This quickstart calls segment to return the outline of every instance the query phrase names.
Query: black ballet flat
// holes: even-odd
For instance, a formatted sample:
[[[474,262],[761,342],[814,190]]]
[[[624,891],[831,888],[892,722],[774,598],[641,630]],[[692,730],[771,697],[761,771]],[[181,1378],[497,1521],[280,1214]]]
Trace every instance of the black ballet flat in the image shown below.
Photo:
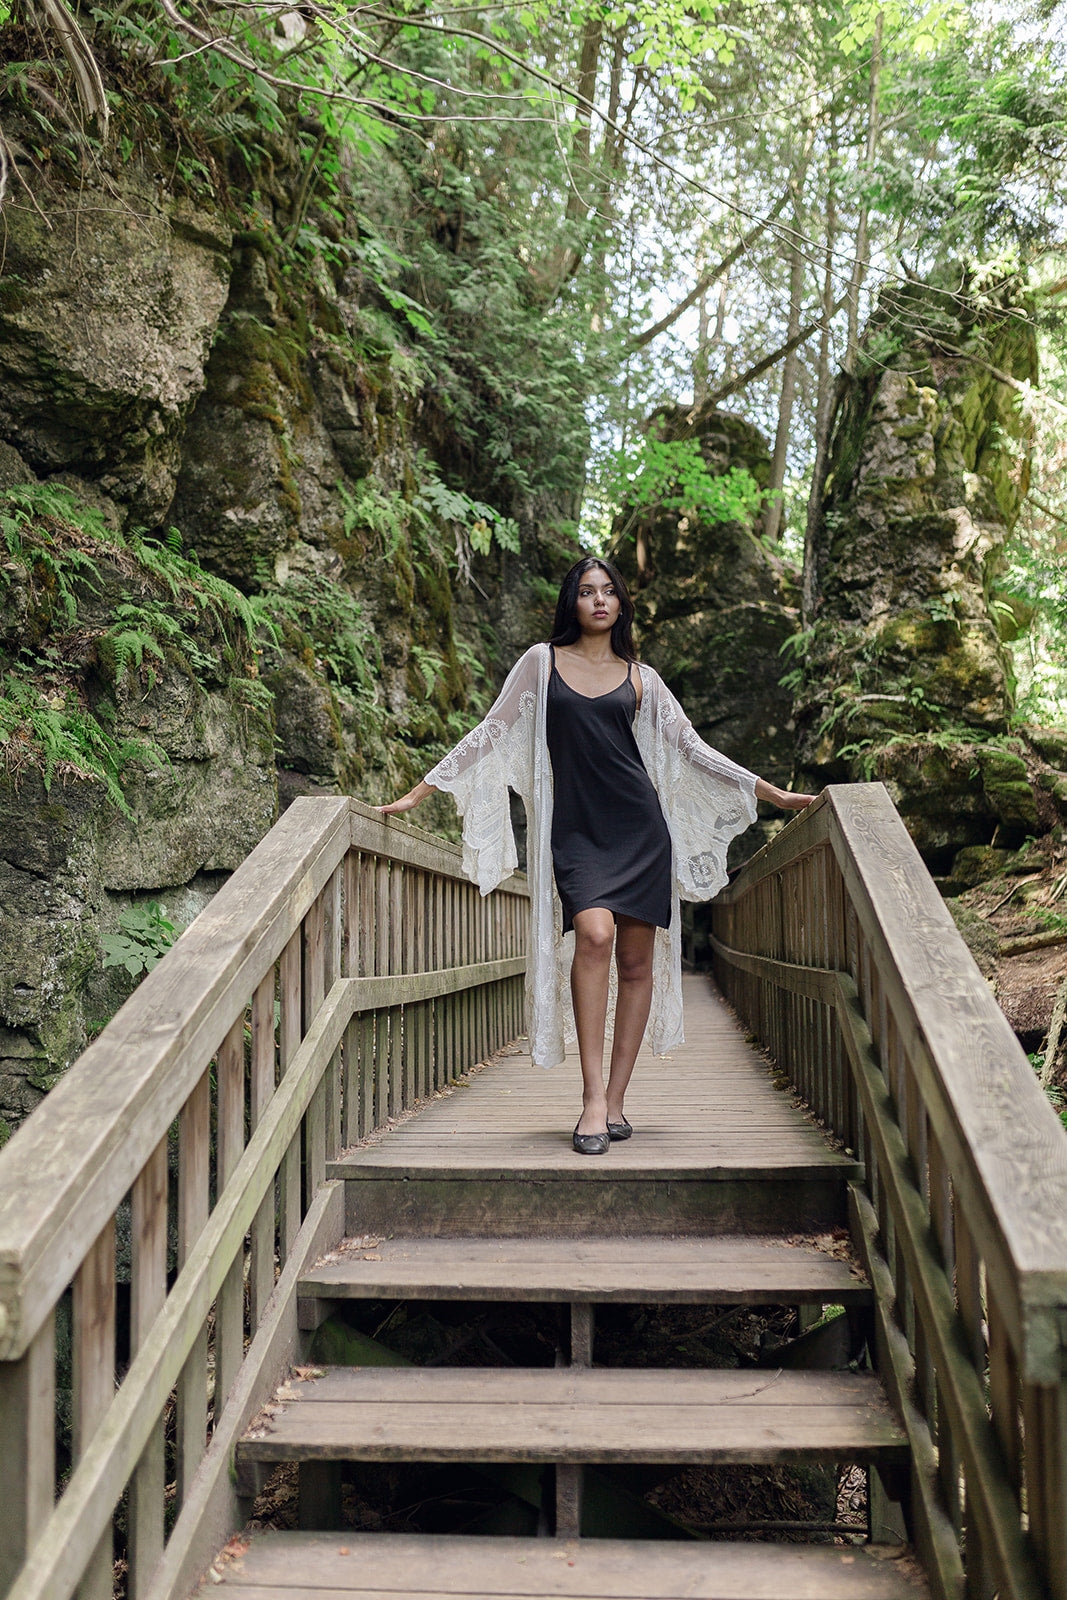
[[[633,1133],[633,1127],[624,1116],[621,1122],[607,1122],[607,1129],[609,1140],[613,1142],[629,1139]]]
[[[610,1136],[608,1132],[587,1134],[578,1133],[577,1124],[572,1136],[572,1144],[575,1151],[580,1154],[589,1156],[602,1155],[608,1151],[610,1143]]]

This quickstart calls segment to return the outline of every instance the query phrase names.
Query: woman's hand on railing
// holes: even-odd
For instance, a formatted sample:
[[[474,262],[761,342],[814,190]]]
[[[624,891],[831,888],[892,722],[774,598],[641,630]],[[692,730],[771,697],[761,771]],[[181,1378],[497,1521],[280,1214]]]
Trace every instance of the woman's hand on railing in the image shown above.
[[[375,807],[382,815],[401,814],[412,810],[431,793],[436,792],[434,787],[421,780],[414,788],[401,798],[391,803]]]
[[[784,790],[768,783],[762,779],[757,779],[755,790],[756,798],[766,801],[782,809],[791,810],[802,810],[814,801],[815,795]]]

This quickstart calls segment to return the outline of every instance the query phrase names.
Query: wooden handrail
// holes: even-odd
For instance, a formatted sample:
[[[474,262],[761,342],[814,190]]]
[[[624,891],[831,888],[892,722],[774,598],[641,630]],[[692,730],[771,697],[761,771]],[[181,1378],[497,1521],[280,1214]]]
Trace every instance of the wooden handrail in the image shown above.
[[[882,784],[831,788],[748,863],[715,904],[713,949],[725,991],[833,1132],[867,1163],[866,1197],[856,1191],[853,1224],[870,1272],[892,1286],[895,1305],[879,1300],[882,1355],[893,1369],[901,1410],[912,1414],[915,1530],[938,1594],[984,1594],[991,1582],[1005,1596],[1067,1596],[1064,1497],[1067,1466],[1067,1141],[1022,1050],[964,944]]]
[[[129,1592],[132,1600],[177,1593],[193,1569],[198,1529],[209,1539],[221,1506],[233,1500],[223,1450],[208,1451],[208,1339],[214,1339],[214,1435],[224,1441],[263,1400],[296,1339],[292,1292],[298,1268],[323,1248],[324,1230],[342,1228],[343,1205],[332,1197],[326,1162],[342,1148],[455,1076],[521,1031],[527,887],[517,876],[486,902],[462,876],[461,850],[351,800],[297,800],[0,1155],[0,1587],[15,1600],[64,1600],[74,1593],[103,1600],[111,1591],[111,1516],[129,1484]],[[56,1316],[64,1316],[73,1283],[72,1473],[55,1500]],[[115,1222],[131,1243],[130,1365],[115,1391]],[[175,1474],[180,1517],[169,1542],[164,1538],[164,1485]],[[178,1432],[165,1440],[163,1416],[174,1405]],[[244,1349],[250,1338],[260,1366],[249,1373]],[[168,1258],[168,1234],[177,1217],[177,1256]]]

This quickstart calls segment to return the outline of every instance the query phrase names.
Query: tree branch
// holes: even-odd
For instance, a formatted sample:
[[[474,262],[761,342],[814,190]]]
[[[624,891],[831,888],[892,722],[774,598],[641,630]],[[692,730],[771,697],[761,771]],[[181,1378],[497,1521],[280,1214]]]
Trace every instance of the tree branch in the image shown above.
[[[763,218],[758,220],[731,251],[699,279],[692,291],[675,307],[656,323],[635,336],[630,343],[630,349],[635,351],[645,347],[683,315],[711,285],[724,275],[759,236],[779,215],[790,198],[791,190],[788,186],[770,212]]]
[[[110,113],[100,69],[85,36],[61,0],[35,0],[51,25],[74,76],[79,103],[86,118],[97,121],[101,138],[106,140]]]
[[[744,373],[708,396],[705,404],[718,405],[722,400],[732,396],[764,373],[809,339],[812,335],[828,324],[849,298],[847,291],[834,304],[828,313],[803,328],[794,336]]]

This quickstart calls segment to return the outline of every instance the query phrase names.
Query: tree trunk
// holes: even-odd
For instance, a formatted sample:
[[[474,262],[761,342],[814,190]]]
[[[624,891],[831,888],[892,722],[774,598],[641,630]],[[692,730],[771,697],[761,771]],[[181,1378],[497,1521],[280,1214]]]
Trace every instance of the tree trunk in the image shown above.
[[[848,312],[848,341],[845,366],[848,372],[854,374],[858,350],[859,300],[869,261],[870,252],[867,203],[861,202],[855,245],[855,256],[849,289]],[[883,12],[878,12],[871,49],[868,118],[866,148],[866,167],[869,172],[876,157],[880,133],[878,104],[881,67],[881,51],[883,32]]]
[[[838,133],[836,116],[831,109],[830,119],[823,296],[824,325],[820,337],[814,461],[807,510],[802,585],[802,626],[809,627],[813,618],[814,605],[815,541],[826,475],[832,400],[830,376],[830,318],[833,301],[833,266],[836,237],[836,170],[838,151]]]
[[[781,492],[784,486],[798,363],[798,346],[793,346],[783,360],[778,419],[767,488],[768,499],[764,515],[763,532],[770,541],[776,540],[782,521],[782,503]],[[794,230],[789,247],[790,277],[790,295],[786,343],[792,343],[800,329],[804,287],[804,258],[801,246],[803,238],[801,195],[808,165],[811,137],[810,132],[799,169],[794,178]]]

